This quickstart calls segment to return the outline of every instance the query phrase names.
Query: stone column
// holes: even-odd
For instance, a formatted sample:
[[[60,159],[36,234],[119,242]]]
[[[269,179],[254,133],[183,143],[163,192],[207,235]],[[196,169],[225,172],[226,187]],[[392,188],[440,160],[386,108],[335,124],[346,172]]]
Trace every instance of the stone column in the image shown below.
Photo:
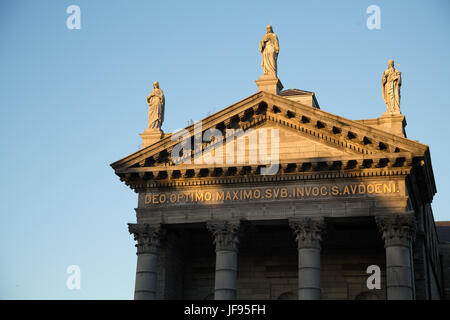
[[[320,255],[321,249],[322,233],[324,226],[324,218],[314,218],[306,217],[304,218],[293,218],[289,219],[289,224],[295,233],[298,250],[298,300],[320,300],[322,295],[321,282],[321,259]]]
[[[410,300],[414,299],[414,288],[412,266],[412,241],[414,238],[416,229],[414,215],[412,214],[394,214],[383,216],[377,216],[376,221],[382,235],[385,244],[386,256],[387,290],[387,300]]]
[[[232,300],[236,299],[237,278],[237,260],[239,240],[238,233],[240,225],[240,221],[236,220],[237,221],[212,221],[207,223],[208,230],[213,234],[216,251],[215,282],[215,300]]]
[[[128,224],[129,232],[134,234],[134,238],[137,242],[136,246],[137,248],[137,263],[136,274],[135,291],[134,300],[152,300],[156,299],[157,278],[159,249],[161,234],[161,225],[159,224],[154,225],[146,224]]]

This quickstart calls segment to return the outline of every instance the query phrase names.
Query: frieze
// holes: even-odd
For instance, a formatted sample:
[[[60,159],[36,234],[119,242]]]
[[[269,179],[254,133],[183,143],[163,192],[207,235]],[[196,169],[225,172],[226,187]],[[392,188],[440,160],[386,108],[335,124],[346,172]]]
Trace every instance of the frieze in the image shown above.
[[[306,200],[329,198],[364,197],[373,197],[395,195],[401,195],[403,184],[399,184],[399,181],[392,180],[384,181],[345,183],[298,184],[279,186],[265,186],[226,188],[204,188],[166,191],[156,190],[140,193],[140,206],[147,207],[167,205],[188,204],[215,204],[260,201]]]

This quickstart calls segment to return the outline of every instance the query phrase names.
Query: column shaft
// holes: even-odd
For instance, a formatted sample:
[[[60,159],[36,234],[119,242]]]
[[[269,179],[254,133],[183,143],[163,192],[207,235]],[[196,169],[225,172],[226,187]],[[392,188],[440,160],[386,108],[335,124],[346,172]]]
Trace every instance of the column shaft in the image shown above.
[[[298,296],[299,300],[321,300],[321,264],[320,249],[314,248],[302,248],[298,250]]]
[[[136,276],[135,287],[135,291],[134,300],[152,300],[156,299],[157,269],[158,259],[158,255],[153,253],[142,253],[138,254],[137,261]]]
[[[236,299],[237,278],[237,268],[238,246],[239,242],[238,235],[240,221],[214,221],[207,223],[207,227],[212,233],[214,237],[214,241],[216,248],[215,288],[215,292],[214,296],[215,300],[232,300]]]
[[[227,251],[221,250],[216,252],[215,287],[215,300],[232,300],[236,299],[237,277],[237,251]]]
[[[313,218],[306,217],[304,218],[293,218],[288,221],[295,234],[298,248],[298,300],[320,300],[322,295],[321,282],[321,249],[322,231],[324,227],[324,222],[323,218]]]
[[[157,281],[158,261],[161,229],[160,225],[138,224],[129,224],[129,232],[134,234],[134,238],[138,241],[136,245],[137,249],[137,263],[136,274],[135,291],[134,300],[152,300],[156,299],[157,289]]]
[[[391,246],[386,248],[387,295],[389,300],[413,300],[413,292],[412,275],[410,253],[410,248],[399,246]]]
[[[376,221],[381,232],[385,243],[386,257],[387,291],[387,296],[388,300],[410,300],[414,299],[414,290],[412,266],[412,241],[415,235],[415,224],[414,213],[404,214],[399,215],[395,214],[376,217]]]

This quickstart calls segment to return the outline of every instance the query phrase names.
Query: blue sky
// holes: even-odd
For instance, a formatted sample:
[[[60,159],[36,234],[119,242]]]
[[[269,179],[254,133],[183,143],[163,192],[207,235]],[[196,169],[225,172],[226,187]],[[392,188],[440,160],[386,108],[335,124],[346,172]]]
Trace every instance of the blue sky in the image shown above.
[[[132,299],[136,258],[133,238],[128,233],[126,223],[135,221],[136,194],[119,181],[108,164],[137,150],[141,142],[138,134],[146,128],[148,107],[145,100],[152,88],[153,81],[158,81],[166,96],[166,115],[163,129],[167,132],[186,126],[188,119],[198,120],[256,92],[255,80],[261,73],[258,45],[267,24],[272,24],[280,40],[279,76],[285,87],[314,91],[323,110],[352,119],[376,118],[386,110],[381,95],[380,79],[389,59],[395,59],[403,76],[401,109],[408,121],[407,136],[430,146],[438,192],[433,201],[435,220],[450,220],[450,180],[447,159],[450,155],[448,126],[450,93],[450,1],[440,1],[211,1],[0,1],[0,164],[3,169],[0,187],[0,299]],[[81,7],[81,30],[68,30],[66,8],[73,3]],[[366,8],[373,3],[381,8],[381,30],[368,30]],[[81,290],[68,290],[66,268],[70,265],[79,265],[81,269]]]

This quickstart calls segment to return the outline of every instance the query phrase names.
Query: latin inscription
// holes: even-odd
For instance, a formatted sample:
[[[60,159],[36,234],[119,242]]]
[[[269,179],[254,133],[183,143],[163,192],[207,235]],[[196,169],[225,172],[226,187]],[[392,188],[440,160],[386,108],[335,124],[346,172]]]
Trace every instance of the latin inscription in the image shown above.
[[[360,195],[369,195],[392,194],[398,193],[399,189],[395,182],[388,182],[386,183],[367,183],[336,185],[323,185],[301,186],[277,187],[261,187],[233,189],[209,190],[185,191],[159,192],[149,192],[145,194],[144,205],[150,205],[188,203],[217,203],[247,201],[270,200],[303,199],[326,197],[346,197]]]

